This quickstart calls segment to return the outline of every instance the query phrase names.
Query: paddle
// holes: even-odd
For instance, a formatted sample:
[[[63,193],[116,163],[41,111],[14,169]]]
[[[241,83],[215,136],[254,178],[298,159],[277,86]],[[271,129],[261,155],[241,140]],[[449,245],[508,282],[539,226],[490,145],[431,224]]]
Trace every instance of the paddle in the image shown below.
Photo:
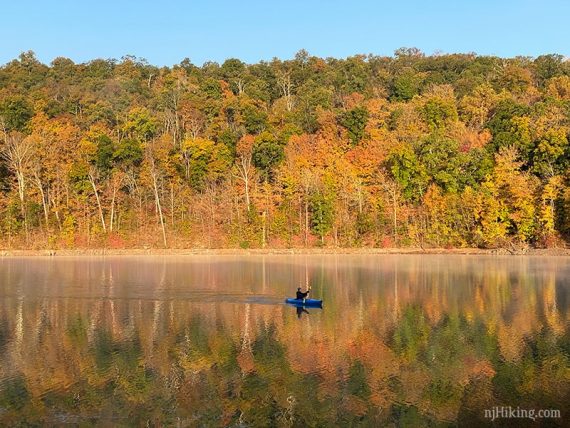
[[[308,286],[307,295],[308,296],[304,299],[303,300],[304,304],[305,302],[307,297],[309,297],[311,290],[311,286]]]

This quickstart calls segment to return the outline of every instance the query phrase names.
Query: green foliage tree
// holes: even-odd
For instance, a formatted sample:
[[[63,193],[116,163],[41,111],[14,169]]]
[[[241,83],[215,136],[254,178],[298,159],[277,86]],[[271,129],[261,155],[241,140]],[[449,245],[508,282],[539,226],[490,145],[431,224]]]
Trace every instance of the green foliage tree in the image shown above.
[[[427,101],[422,110],[423,117],[431,131],[443,130],[449,124],[458,120],[458,114],[456,108],[455,103],[449,100],[445,100],[440,98],[432,98]]]
[[[561,173],[567,169],[569,165],[569,145],[566,128],[551,128],[537,141],[534,149],[532,158],[533,170],[541,176],[546,177],[551,177]]]
[[[396,101],[410,101],[414,96],[419,94],[422,81],[421,77],[414,70],[408,69],[404,69],[399,75],[394,78],[391,90],[391,97]]]
[[[465,156],[459,153],[459,143],[455,140],[445,137],[438,133],[432,133],[420,143],[417,150],[418,162],[425,168],[425,172],[430,180],[446,191],[451,192],[456,192],[460,190],[464,172],[463,167],[465,164]]]
[[[529,108],[510,99],[506,99],[498,103],[494,110],[492,117],[486,125],[493,135],[492,144],[488,146],[491,150],[496,151],[501,147],[514,146],[519,148],[523,154],[528,152],[532,140],[528,129],[529,122],[528,120]]]
[[[420,162],[414,150],[409,146],[405,146],[398,149],[389,156],[386,162],[387,167],[394,179],[401,187],[404,198],[408,200],[418,200],[424,193],[427,188],[429,177],[425,168]]]
[[[317,191],[311,195],[309,203],[311,214],[311,229],[321,240],[321,244],[324,244],[324,236],[331,231],[334,220],[334,207],[330,197],[327,197],[324,193]]]
[[[247,133],[254,134],[258,134],[264,131],[267,127],[267,114],[252,103],[248,103],[240,109],[243,116],[244,126]]]
[[[284,148],[282,143],[272,134],[268,132],[264,132],[255,138],[253,148],[252,157],[255,167],[262,171],[266,178],[272,178],[273,169],[284,159]]]
[[[183,141],[183,149],[188,153],[190,174],[189,179],[192,187],[198,190],[202,189],[206,183],[214,183],[220,180],[229,170],[231,159],[230,151],[226,146],[220,143],[216,143],[210,140],[197,138],[199,139],[191,139]]]
[[[113,153],[113,157],[114,161],[123,166],[127,168],[131,168],[140,166],[144,157],[144,153],[142,145],[139,141],[132,139],[127,138],[120,141]]]
[[[355,145],[359,143],[365,136],[365,130],[369,115],[367,109],[363,107],[355,107],[355,108],[341,114],[339,118],[339,123],[347,129],[349,138],[352,144]]]
[[[33,110],[26,99],[20,96],[12,96],[3,99],[0,103],[0,123],[8,130],[24,132],[25,131],[29,121],[33,115]]]

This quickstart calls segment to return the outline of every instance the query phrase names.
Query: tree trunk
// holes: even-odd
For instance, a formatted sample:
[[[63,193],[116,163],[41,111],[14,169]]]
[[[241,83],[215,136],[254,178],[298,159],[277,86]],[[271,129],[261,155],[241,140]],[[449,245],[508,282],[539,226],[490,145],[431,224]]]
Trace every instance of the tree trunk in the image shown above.
[[[110,219],[109,228],[110,228],[110,232],[113,232],[114,221],[115,209],[115,204],[116,194],[117,190],[115,186],[113,186],[112,198],[111,199]]]
[[[40,193],[40,194],[42,201],[42,205],[44,216],[46,232],[49,230],[49,219],[48,202],[46,199],[46,197],[40,177],[36,174],[35,177],[36,184]]]
[[[264,210],[262,214],[262,248],[265,248],[266,244],[266,211]]]
[[[244,182],[245,182],[245,190],[246,202],[247,210],[249,213],[250,209],[250,203],[249,184],[249,178],[246,178]]]
[[[27,217],[27,212],[25,202],[25,178],[23,173],[20,169],[16,174],[17,175],[18,189],[19,196],[21,208],[21,213],[23,218],[26,240],[28,243],[29,234],[28,230]]]
[[[397,248],[398,244],[398,240],[397,223],[397,201],[396,196],[394,193],[392,200],[393,198],[393,219],[394,239],[394,244]]]
[[[174,208],[174,184],[171,182],[170,202],[171,207],[171,227],[174,228],[174,215],[175,217]]]
[[[29,238],[28,231],[27,213],[25,201],[25,173],[31,154],[32,145],[30,140],[17,135],[9,135],[3,125],[3,132],[4,146],[1,147],[0,156],[6,160],[9,168],[16,176],[17,182],[18,193],[20,201],[21,213],[23,219],[26,238],[26,244]]]
[[[165,229],[165,224],[161,204],[159,195],[157,177],[156,172],[153,168],[152,173],[154,192],[155,200],[159,216],[162,232],[164,247],[167,248],[167,241]]]
[[[238,174],[234,175],[237,178],[243,181],[245,189],[245,195],[247,210],[249,214],[251,208],[250,193],[251,169],[251,153],[241,153],[239,163],[237,164]]]
[[[89,173],[89,180],[91,184],[96,198],[98,209],[99,214],[103,229],[103,230],[106,234],[107,231],[106,224],[102,208],[98,190],[95,181],[94,177],[92,173]]]
[[[308,244],[309,226],[308,201],[308,195],[305,195],[305,202],[304,200],[305,206],[305,246],[309,245]]]

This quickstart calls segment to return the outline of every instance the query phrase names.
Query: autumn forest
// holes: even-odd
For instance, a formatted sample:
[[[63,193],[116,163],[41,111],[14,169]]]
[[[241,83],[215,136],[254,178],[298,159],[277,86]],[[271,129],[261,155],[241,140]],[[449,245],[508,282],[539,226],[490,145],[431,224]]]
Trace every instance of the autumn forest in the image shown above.
[[[118,60],[94,60],[81,64],[59,57],[46,66],[29,51],[0,68],[0,248],[160,248],[416,247],[458,248],[543,247],[562,246],[570,235],[570,61],[559,55],[504,58],[466,54],[426,55],[414,48],[401,48],[391,57],[355,56],[344,59],[318,58],[300,50],[293,59],[246,64],[237,59],[197,66],[187,59],[172,67],[157,67],[131,55]]]

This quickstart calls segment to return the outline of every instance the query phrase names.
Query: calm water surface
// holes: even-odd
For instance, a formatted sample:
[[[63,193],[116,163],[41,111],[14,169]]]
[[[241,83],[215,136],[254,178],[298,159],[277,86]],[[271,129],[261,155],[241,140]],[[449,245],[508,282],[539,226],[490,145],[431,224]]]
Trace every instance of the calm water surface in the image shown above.
[[[443,256],[326,256],[223,256],[0,259],[0,425],[32,425],[269,426],[478,426],[489,423],[483,412],[495,406],[562,410],[562,418],[539,421],[503,420],[500,424],[570,426],[570,258]],[[293,296],[298,285],[312,284],[314,297],[324,299],[324,308],[301,312],[282,303],[285,296]]]

